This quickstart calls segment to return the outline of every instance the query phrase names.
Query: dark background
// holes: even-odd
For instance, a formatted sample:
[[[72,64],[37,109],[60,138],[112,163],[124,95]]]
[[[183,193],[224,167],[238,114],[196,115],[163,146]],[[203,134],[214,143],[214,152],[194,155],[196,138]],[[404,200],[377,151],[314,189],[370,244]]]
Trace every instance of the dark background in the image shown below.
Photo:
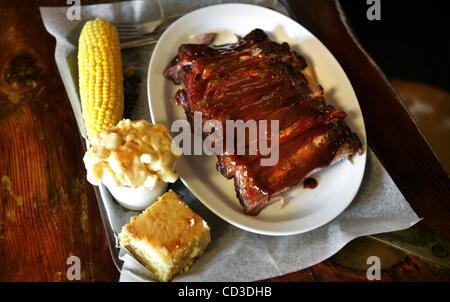
[[[381,20],[369,21],[365,15],[370,5],[366,4],[366,0],[340,0],[341,5],[357,37],[363,46],[390,79],[402,79],[427,83],[450,91],[450,79],[449,75],[450,69],[450,8],[446,1],[416,1],[394,0],[381,0]]]

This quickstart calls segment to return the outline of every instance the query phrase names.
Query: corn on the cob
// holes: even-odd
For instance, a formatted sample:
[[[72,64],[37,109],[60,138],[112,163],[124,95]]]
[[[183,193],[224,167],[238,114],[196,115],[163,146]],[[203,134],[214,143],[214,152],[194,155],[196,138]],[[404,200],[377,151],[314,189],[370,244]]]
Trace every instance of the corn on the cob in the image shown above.
[[[102,19],[96,19],[91,21],[87,21],[83,28],[79,38],[78,63],[80,96],[81,100],[82,112],[88,139],[92,140],[98,132],[115,126],[123,117],[124,98],[123,93],[122,67],[118,34],[116,28],[107,21]]]

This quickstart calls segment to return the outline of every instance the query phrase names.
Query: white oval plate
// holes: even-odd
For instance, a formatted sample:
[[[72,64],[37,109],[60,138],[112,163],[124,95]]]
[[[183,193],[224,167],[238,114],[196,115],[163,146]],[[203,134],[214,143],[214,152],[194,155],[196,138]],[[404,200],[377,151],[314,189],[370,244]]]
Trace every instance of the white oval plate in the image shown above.
[[[192,42],[196,34],[208,32],[218,33],[214,45],[236,41],[234,34],[244,35],[256,28],[261,28],[269,34],[270,38],[279,42],[287,42],[302,55],[313,68],[325,91],[327,102],[343,109],[348,114],[347,123],[359,136],[366,150],[366,136],[362,114],[356,96],[346,75],[334,57],[321,42],[302,26],[291,19],[275,11],[257,6],[242,4],[224,4],[199,9],[184,16],[172,24],[163,34],[155,47],[149,66],[148,83],[149,99],[152,122],[165,124],[169,129],[175,119],[187,119],[182,109],[172,103],[171,99],[177,88],[172,82],[164,78],[163,71],[167,65],[176,54],[180,44]],[[215,168],[216,156],[183,156],[177,165],[177,171],[182,181],[201,202],[217,215],[228,222],[238,227],[251,232],[269,235],[290,235],[306,232],[322,226],[335,218],[349,205],[357,193],[363,177],[366,159],[366,152],[360,156],[354,156],[352,162],[344,160],[313,175],[320,182],[316,189],[304,189],[300,184],[285,193],[289,202],[283,206],[279,201],[267,207],[256,217],[244,215],[242,208],[237,199],[232,180],[225,179]]]

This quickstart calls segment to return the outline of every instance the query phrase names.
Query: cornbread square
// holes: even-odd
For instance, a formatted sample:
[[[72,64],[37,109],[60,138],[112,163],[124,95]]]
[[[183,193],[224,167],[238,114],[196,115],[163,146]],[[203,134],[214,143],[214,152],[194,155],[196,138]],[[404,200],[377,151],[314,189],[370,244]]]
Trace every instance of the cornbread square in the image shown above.
[[[205,221],[185,204],[175,192],[169,191],[159,197],[157,201],[149,207],[141,214],[131,218],[130,222],[123,227],[119,236],[120,245],[126,248],[161,281],[169,281],[180,273],[188,270],[195,258],[202,254],[211,240],[209,227]]]

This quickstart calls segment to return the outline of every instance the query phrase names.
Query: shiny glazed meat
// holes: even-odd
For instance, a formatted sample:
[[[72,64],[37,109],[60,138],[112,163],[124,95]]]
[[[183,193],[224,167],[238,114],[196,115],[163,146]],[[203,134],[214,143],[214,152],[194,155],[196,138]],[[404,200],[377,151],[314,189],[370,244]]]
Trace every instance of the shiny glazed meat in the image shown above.
[[[293,51],[287,43],[278,43],[270,40],[263,30],[255,29],[235,43],[216,46],[201,44],[184,44],[179,47],[178,54],[166,68],[165,76],[177,84],[183,83],[184,87],[175,93],[175,102],[185,110],[188,120],[192,121],[193,112],[202,112],[203,120],[214,119],[223,122],[227,120],[279,120],[279,162],[272,166],[260,166],[260,155],[238,155],[226,154],[218,156],[217,168],[226,178],[234,178],[236,194],[246,214],[257,215],[262,209],[275,200],[273,197],[300,183],[313,173],[339,160],[350,156],[361,151],[361,144],[358,138],[344,123],[345,113],[325,103],[322,89],[311,76],[312,72],[303,57]]]

